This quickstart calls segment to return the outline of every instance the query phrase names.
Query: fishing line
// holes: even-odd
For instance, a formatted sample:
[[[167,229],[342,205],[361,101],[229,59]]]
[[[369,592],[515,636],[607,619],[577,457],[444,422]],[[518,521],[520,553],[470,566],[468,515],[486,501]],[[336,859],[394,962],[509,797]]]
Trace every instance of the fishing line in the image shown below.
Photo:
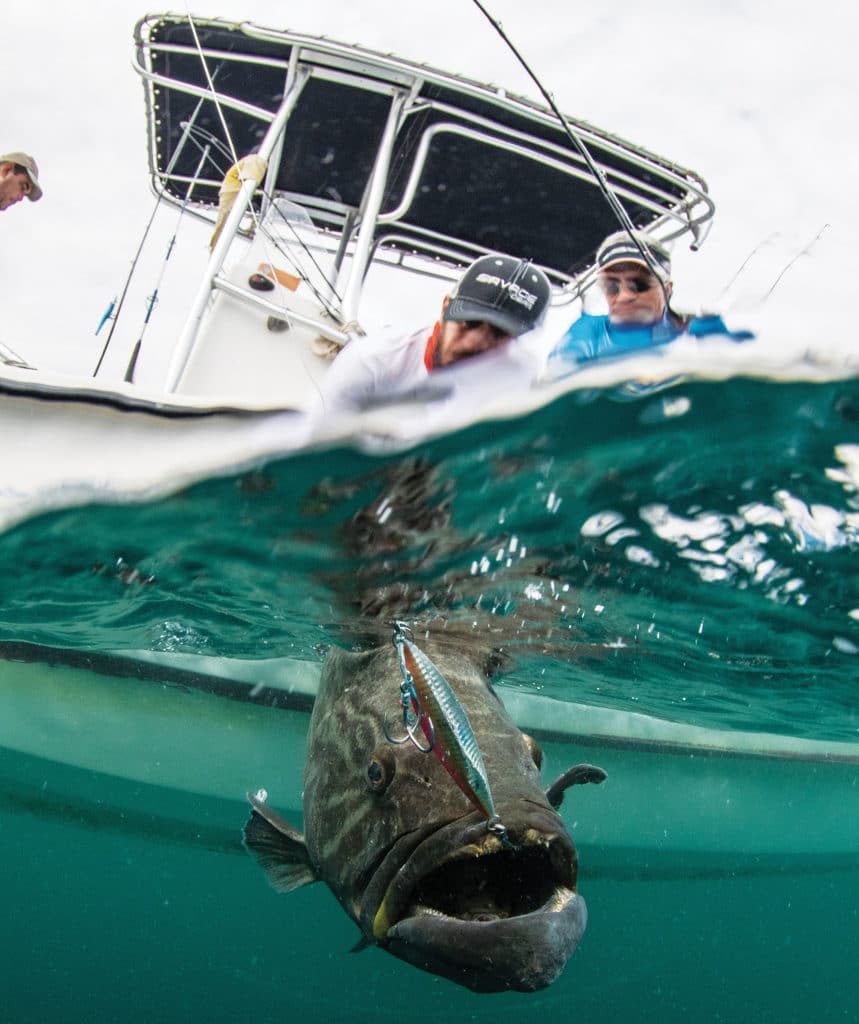
[[[275,235],[266,229],[264,225],[260,225],[260,232],[279,254],[291,262],[294,267],[323,307],[328,315],[335,319],[339,319],[323,295],[310,279],[306,271],[294,254],[288,252],[284,249]],[[342,306],[342,298],[306,243],[298,234],[296,229],[291,222],[275,204],[273,196],[263,192],[272,207],[277,210],[286,227],[290,232],[295,243],[302,249],[304,254],[314,267],[333,295]]]
[[[734,274],[722,289],[718,296],[720,299],[724,297],[739,278],[753,258],[766,246],[775,240],[778,236],[780,232],[773,232],[766,238],[756,245],[742,263]]]
[[[537,87],[562,126],[567,136],[582,157],[591,173],[594,177],[608,205],[640,253],[646,265],[660,284],[668,304],[668,295],[656,263],[635,235],[635,227],[626,211],[608,184],[601,169],[594,160],[584,142],[572,128],[568,120],[556,104],[552,95],[526,61],[504,30],[500,22],[491,14],[480,0],[471,0],[491,24]]]
[[[214,81],[209,71],[208,65],[201,45],[192,14],[185,4],[189,24],[211,96],[220,120],[226,141],[229,147],[234,166],[240,162],[233,140],[229,131],[224,113],[214,86]],[[259,216],[251,200],[248,204],[248,209],[255,226],[259,228]]]
[[[232,157],[233,165],[238,164],[239,158],[233,140],[229,131],[224,113],[214,88],[213,79],[209,72],[208,65],[199,38],[193,17],[186,5],[187,16],[199,58],[205,75],[212,100],[216,108]],[[293,233],[337,299],[342,302],[333,285],[310,254],[306,245],[298,239],[295,230],[291,228]],[[321,303],[328,314],[334,316],[333,312],[328,304],[306,276],[302,275],[317,299]],[[257,231],[261,226],[258,213],[252,202],[247,205]],[[263,234],[277,246],[273,239],[263,231]],[[270,202],[273,197],[266,195]]]
[[[93,378],[98,375],[112,338],[140,257],[152,225],[160,207],[162,195],[156,195],[155,204],[133,259],[119,300],[111,303],[96,331],[96,335],[107,318],[111,320],[111,327],[93,373]],[[204,104],[204,98],[200,98],[189,120],[180,123],[183,133],[165,169],[163,179],[169,177],[189,139],[200,147],[193,137],[195,131],[205,133],[204,129],[195,128],[195,122]]]
[[[207,144],[203,149],[202,154],[193,178],[189,184],[175,224],[174,230],[153,291],[149,297],[146,312],[139,336],[129,360],[124,378],[125,382],[132,383],[145,332],[150,322],[153,311],[158,300],[158,292],[164,277],[167,265],[176,243],[178,231],[182,218],[190,201],[193,190],[202,172],[203,167],[209,156],[210,150]]]
[[[786,274],[802,256],[809,254],[811,249],[814,245],[819,240],[830,225],[826,222],[822,227],[816,236],[788,263],[777,277],[762,299],[762,303],[766,301]]]
[[[201,152],[204,144],[221,155],[228,161],[225,169],[210,153],[212,165],[222,177],[232,164],[232,155],[225,145],[213,134],[206,129],[198,126],[188,125],[189,138]]]
[[[92,375],[94,379],[98,375],[112,339],[117,322],[139,259],[150,231],[160,207],[160,196],[156,196],[155,204],[145,228],[133,259],[119,300],[111,303],[96,332],[100,329],[106,319],[111,319],[111,327]]]

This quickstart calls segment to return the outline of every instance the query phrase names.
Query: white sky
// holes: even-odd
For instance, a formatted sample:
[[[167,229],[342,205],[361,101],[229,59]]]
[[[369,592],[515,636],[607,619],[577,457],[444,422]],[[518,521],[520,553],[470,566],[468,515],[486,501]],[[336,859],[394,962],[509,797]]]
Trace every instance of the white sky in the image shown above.
[[[715,226],[701,253],[675,252],[676,307],[723,309],[734,326],[756,326],[771,344],[806,343],[819,352],[833,352],[853,344],[840,326],[853,296],[838,280],[847,271],[859,228],[859,148],[855,139],[859,68],[854,45],[858,15],[842,0],[823,0],[812,7],[799,0],[726,0],[707,6],[678,0],[619,0],[602,6],[559,0],[489,0],[490,7],[564,109],[696,171],[706,179],[717,204]],[[165,8],[142,8],[137,0],[92,0],[83,6],[48,0],[40,5],[15,5],[7,15],[2,45],[4,108],[0,150],[29,150],[39,161],[45,196],[37,205],[25,201],[0,217],[0,339],[43,368],[90,374],[103,341],[92,334],[110,299],[120,290],[153,203],[148,181],[142,84],[130,68],[132,28],[140,15]],[[212,0],[192,13],[329,34],[533,95],[534,88],[471,0],[383,0],[316,0],[311,4],[273,4],[250,0]],[[753,257],[726,293],[725,288],[752,252]],[[770,297],[760,301],[792,261]]]

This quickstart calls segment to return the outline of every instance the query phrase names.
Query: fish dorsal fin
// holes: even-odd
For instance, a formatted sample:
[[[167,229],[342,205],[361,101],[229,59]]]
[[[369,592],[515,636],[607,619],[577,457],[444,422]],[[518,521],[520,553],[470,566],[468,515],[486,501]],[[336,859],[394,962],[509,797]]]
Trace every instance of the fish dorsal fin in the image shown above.
[[[571,786],[590,783],[602,783],[607,777],[607,773],[599,767],[584,763],[569,768],[556,779],[545,791],[545,795],[550,805],[556,809],[561,806],[565,790]]]
[[[274,889],[279,892],[286,893],[319,880],[318,876],[310,861],[303,835],[267,806],[258,795],[247,794],[253,810],[243,832],[245,846],[256,859]]]

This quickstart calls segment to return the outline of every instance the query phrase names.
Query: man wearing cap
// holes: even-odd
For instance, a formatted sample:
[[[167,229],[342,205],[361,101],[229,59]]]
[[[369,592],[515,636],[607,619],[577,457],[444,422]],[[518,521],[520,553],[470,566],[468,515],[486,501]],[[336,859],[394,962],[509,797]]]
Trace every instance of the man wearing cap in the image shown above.
[[[37,201],[43,194],[38,179],[38,167],[33,157],[21,152],[13,152],[0,157],[0,211],[4,211],[18,202],[26,196],[32,201]]]
[[[736,341],[746,340],[754,336],[748,331],[731,332],[718,315],[679,315],[670,308],[672,289],[670,254],[663,244],[644,233],[621,231],[607,237],[596,252],[597,280],[608,306],[608,314],[599,316],[584,314],[572,324],[551,354],[551,361],[583,363],[606,355],[618,355],[666,343],[685,333],[694,336],[722,335]]]
[[[408,335],[390,338],[360,338],[350,343],[337,357],[324,382],[320,398],[323,409],[348,408],[359,409],[393,396],[405,399],[425,386],[432,376],[457,363],[497,351],[499,357],[512,339],[530,331],[543,320],[551,295],[551,287],[544,273],[529,262],[502,255],[490,255],[479,258],[464,272],[452,294],[443,300],[439,319],[431,326],[425,326]]]

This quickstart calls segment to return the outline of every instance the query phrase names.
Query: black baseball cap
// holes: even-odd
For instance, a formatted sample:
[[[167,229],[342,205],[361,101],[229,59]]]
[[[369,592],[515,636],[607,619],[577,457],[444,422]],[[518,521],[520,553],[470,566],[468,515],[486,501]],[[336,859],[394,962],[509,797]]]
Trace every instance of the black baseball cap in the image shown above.
[[[463,274],[443,315],[445,321],[479,321],[486,322],[514,337],[530,331],[542,321],[551,297],[551,286],[544,272],[528,261],[502,255],[487,255],[477,259]]]

